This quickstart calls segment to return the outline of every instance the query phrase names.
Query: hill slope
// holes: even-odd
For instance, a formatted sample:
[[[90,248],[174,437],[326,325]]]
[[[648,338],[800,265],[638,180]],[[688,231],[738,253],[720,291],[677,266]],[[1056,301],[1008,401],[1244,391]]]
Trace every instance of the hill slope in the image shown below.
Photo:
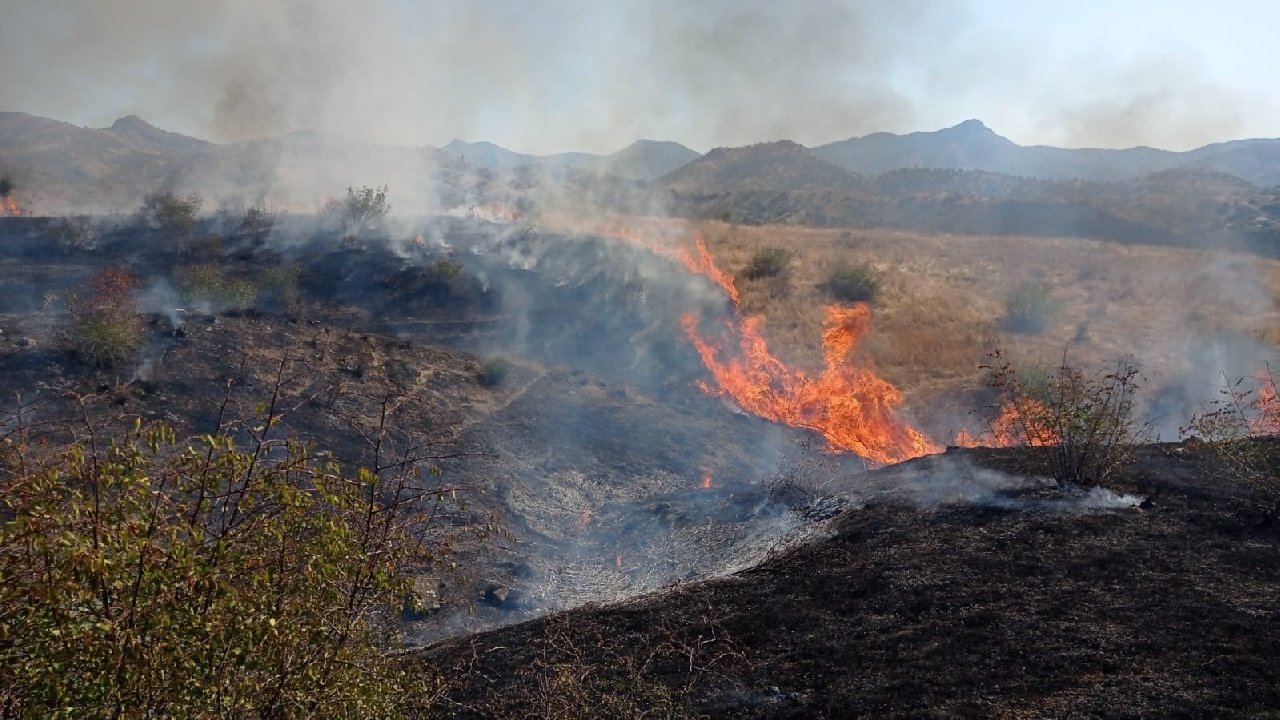
[[[465,669],[452,698],[458,704],[453,717],[514,716],[545,703],[549,678],[564,678],[585,707],[667,702],[692,716],[794,718],[960,716],[1257,717],[1280,705],[1280,674],[1272,660],[1280,649],[1274,598],[1280,590],[1280,535],[1240,511],[1246,505],[1238,490],[1199,468],[1206,460],[1185,447],[1151,447],[1122,480],[1127,487],[1156,494],[1153,507],[1084,512],[1049,508],[1052,492],[1024,490],[993,506],[992,499],[919,507],[886,497],[837,517],[830,536],[786,552],[745,573],[675,588],[613,608],[588,608],[427,649],[420,657],[432,665]],[[846,482],[844,488],[921,483],[944,493],[958,473],[982,474],[968,463],[1017,472],[1021,454],[1006,452],[924,459]]]

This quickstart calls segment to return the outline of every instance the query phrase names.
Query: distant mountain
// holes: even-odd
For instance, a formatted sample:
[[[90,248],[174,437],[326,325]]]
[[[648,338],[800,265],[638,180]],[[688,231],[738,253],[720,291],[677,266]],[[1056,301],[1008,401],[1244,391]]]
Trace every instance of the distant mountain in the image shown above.
[[[1185,152],[1175,152],[1144,147],[1124,149],[1068,149],[1044,146],[1021,146],[995,133],[978,120],[968,120],[953,127],[931,132],[919,132],[902,135],[879,133],[836,142],[813,148],[816,155],[851,171],[871,175],[912,167],[975,170],[1046,179],[1074,179],[1119,181],[1181,167],[1206,169],[1235,175],[1259,186],[1280,185],[1280,140],[1245,140],[1211,145]]]
[[[777,191],[842,190],[862,187],[863,178],[820,158],[799,144],[789,141],[778,141],[737,148],[716,148],[700,158],[678,168],[656,180],[655,184],[662,189],[679,193],[719,193],[735,191]]]
[[[463,159],[477,168],[492,170],[506,170],[528,166],[555,166],[579,169],[602,175],[612,175],[629,180],[650,181],[699,157],[699,153],[677,143],[646,140],[639,140],[621,151],[608,155],[597,155],[579,152],[570,152],[541,156],[519,153],[486,141],[470,143],[455,139],[440,149],[443,153]]]

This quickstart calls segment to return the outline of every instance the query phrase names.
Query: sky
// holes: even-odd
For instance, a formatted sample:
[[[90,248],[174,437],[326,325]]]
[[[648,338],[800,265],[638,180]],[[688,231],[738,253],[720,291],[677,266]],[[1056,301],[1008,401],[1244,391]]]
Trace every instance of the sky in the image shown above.
[[[131,113],[163,128],[224,143],[309,129],[387,145],[441,145],[455,138],[490,141],[523,152],[613,152],[640,138],[678,141],[699,151],[786,138],[811,146],[879,131],[937,130],[974,117],[1015,142],[1080,147],[1153,146],[1179,150],[1228,139],[1280,136],[1280,102],[1272,74],[1279,65],[1280,2],[1246,1],[838,0],[310,0],[0,0],[0,110],[25,112],[98,128]]]

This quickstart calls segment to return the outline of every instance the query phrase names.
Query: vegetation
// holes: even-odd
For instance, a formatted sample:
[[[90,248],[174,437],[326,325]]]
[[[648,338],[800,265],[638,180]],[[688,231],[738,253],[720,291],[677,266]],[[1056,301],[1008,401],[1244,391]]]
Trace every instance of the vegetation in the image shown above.
[[[792,260],[792,253],[785,249],[774,247],[769,247],[760,250],[756,253],[743,271],[743,276],[749,279],[756,279],[780,276],[788,270]]]
[[[1051,321],[1055,318],[1061,307],[1053,297],[1050,288],[1042,282],[1024,282],[1009,292],[1005,299],[1005,327],[1012,332],[1032,334],[1043,332]]]
[[[199,194],[193,193],[183,196],[179,196],[170,190],[152,192],[145,196],[138,214],[140,220],[149,227],[156,229],[180,239],[189,236],[194,229],[196,220],[203,205],[203,199]]]
[[[0,447],[8,451],[0,483],[0,713],[7,717],[389,717],[424,714],[442,689],[430,672],[408,670],[394,652],[394,620],[403,609],[417,605],[408,571],[441,563],[447,543],[431,525],[456,489],[431,484],[421,471],[430,458],[394,450],[386,426],[372,429],[373,463],[350,472],[297,440],[272,436],[281,418],[279,382],[286,363],[282,359],[275,392],[258,423],[219,424],[219,431],[183,443],[170,426],[137,422],[115,435],[86,421],[62,447],[44,446],[49,433],[14,420]]]
[[[391,207],[387,199],[387,186],[375,187],[366,186],[357,190],[349,187],[345,198],[341,200],[330,200],[322,210],[322,214],[338,223],[344,236],[349,239],[362,237],[369,233],[381,231]]]
[[[478,376],[480,383],[486,387],[496,387],[502,384],[510,374],[512,367],[511,362],[502,356],[494,356],[486,359],[482,362]]]
[[[0,199],[8,198],[11,194],[15,186],[11,179],[6,176],[0,177]]]
[[[239,219],[236,229],[237,234],[259,240],[264,239],[274,228],[275,219],[274,214],[264,208],[258,207],[251,207],[245,211],[244,215]]]
[[[115,366],[133,356],[140,344],[142,328],[141,319],[135,309],[133,293],[140,285],[137,277],[126,268],[107,267],[100,270],[88,280],[86,292],[82,295],[72,294],[67,300],[70,322],[67,332],[70,349],[91,364],[100,367]]]
[[[52,229],[56,241],[63,251],[68,253],[92,250],[97,240],[92,216],[82,214],[59,219]]]
[[[1192,418],[1182,432],[1194,435],[1207,442],[1213,455],[1224,465],[1232,479],[1262,491],[1259,496],[1273,499],[1264,509],[1263,521],[1269,524],[1280,519],[1280,464],[1271,447],[1257,440],[1261,436],[1271,435],[1280,436],[1280,397],[1274,373],[1270,365],[1256,378],[1238,378],[1232,381],[1224,374],[1221,397]]]
[[[826,284],[827,291],[837,299],[849,302],[869,302],[874,300],[879,293],[882,280],[880,272],[869,264],[842,264],[833,271]]]
[[[1089,374],[1068,364],[1066,350],[1058,368],[1051,371],[1031,372],[1019,371],[997,350],[991,353],[988,384],[1002,393],[1004,405],[993,431],[1000,440],[1013,444],[1045,446],[1049,449],[1039,470],[1055,478],[1060,484],[1093,485],[1103,484],[1126,465],[1134,455],[1137,445],[1152,440],[1151,424],[1138,417],[1135,399],[1143,381],[1139,368],[1130,357],[1121,358],[1108,368]]]
[[[219,308],[242,308],[252,305],[258,294],[258,288],[251,280],[226,277],[218,264],[205,263],[178,268],[177,279],[187,301]]]

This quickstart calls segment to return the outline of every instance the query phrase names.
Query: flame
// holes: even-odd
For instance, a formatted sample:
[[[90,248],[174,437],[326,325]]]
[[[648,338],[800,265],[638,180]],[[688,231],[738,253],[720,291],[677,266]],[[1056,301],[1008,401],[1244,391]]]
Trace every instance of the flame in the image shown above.
[[[869,358],[861,358],[858,366],[849,362],[857,343],[871,330],[871,310],[863,303],[850,307],[826,306],[827,325],[823,335],[825,370],[814,379],[772,355],[762,332],[764,316],[739,317],[728,333],[738,337],[737,348],[721,348],[704,337],[699,330],[699,318],[691,313],[682,319],[683,328],[719,387],[698,383],[705,393],[730,396],[744,409],[766,419],[820,432],[835,451],[853,452],[875,464],[891,463],[942,451],[941,447],[896,415],[904,397],[896,387],[876,375]],[[737,308],[741,304],[734,277],[717,266],[701,232],[665,225],[646,225],[617,221],[589,226],[570,221],[573,229],[621,239],[682,263],[689,271],[706,277],[724,290]],[[710,475],[704,478],[703,487],[709,487]]]
[[[581,514],[580,523],[578,533],[580,534],[586,531],[593,518],[593,512],[589,509],[584,509]]]
[[[975,436],[963,428],[955,437],[952,444],[962,447],[1009,447],[1026,445],[1035,446],[1049,446],[1058,444],[1058,436],[1047,424],[1046,419],[1050,416],[1047,408],[1040,402],[1031,398],[1024,398],[1017,402],[1010,399],[1003,403],[998,414],[991,422],[989,431]]]
[[[712,486],[712,472],[709,470],[705,470],[704,469],[700,487],[703,489],[710,489]]]
[[[12,216],[19,217],[25,214],[12,195],[0,197],[0,216]]]
[[[615,551],[615,563],[616,567],[621,568],[622,566],[622,555],[621,551]]]
[[[704,391],[731,396],[741,407],[764,418],[820,432],[834,449],[853,452],[876,464],[890,463],[941,451],[941,447],[896,415],[904,396],[896,387],[876,375],[868,358],[856,366],[848,361],[853,349],[871,327],[871,310],[865,303],[847,307],[826,305],[827,323],[823,336],[825,370],[815,379],[798,369],[793,369],[771,354],[762,333],[763,317],[746,317],[740,322],[738,351],[722,361],[722,352],[700,334],[696,316],[686,315],[683,321],[685,331],[719,386],[718,390],[703,386]]]
[[[1276,383],[1269,371],[1261,371],[1258,375],[1260,383],[1257,404],[1258,414],[1249,421],[1249,434],[1256,437],[1280,435],[1280,398],[1277,394]]]

